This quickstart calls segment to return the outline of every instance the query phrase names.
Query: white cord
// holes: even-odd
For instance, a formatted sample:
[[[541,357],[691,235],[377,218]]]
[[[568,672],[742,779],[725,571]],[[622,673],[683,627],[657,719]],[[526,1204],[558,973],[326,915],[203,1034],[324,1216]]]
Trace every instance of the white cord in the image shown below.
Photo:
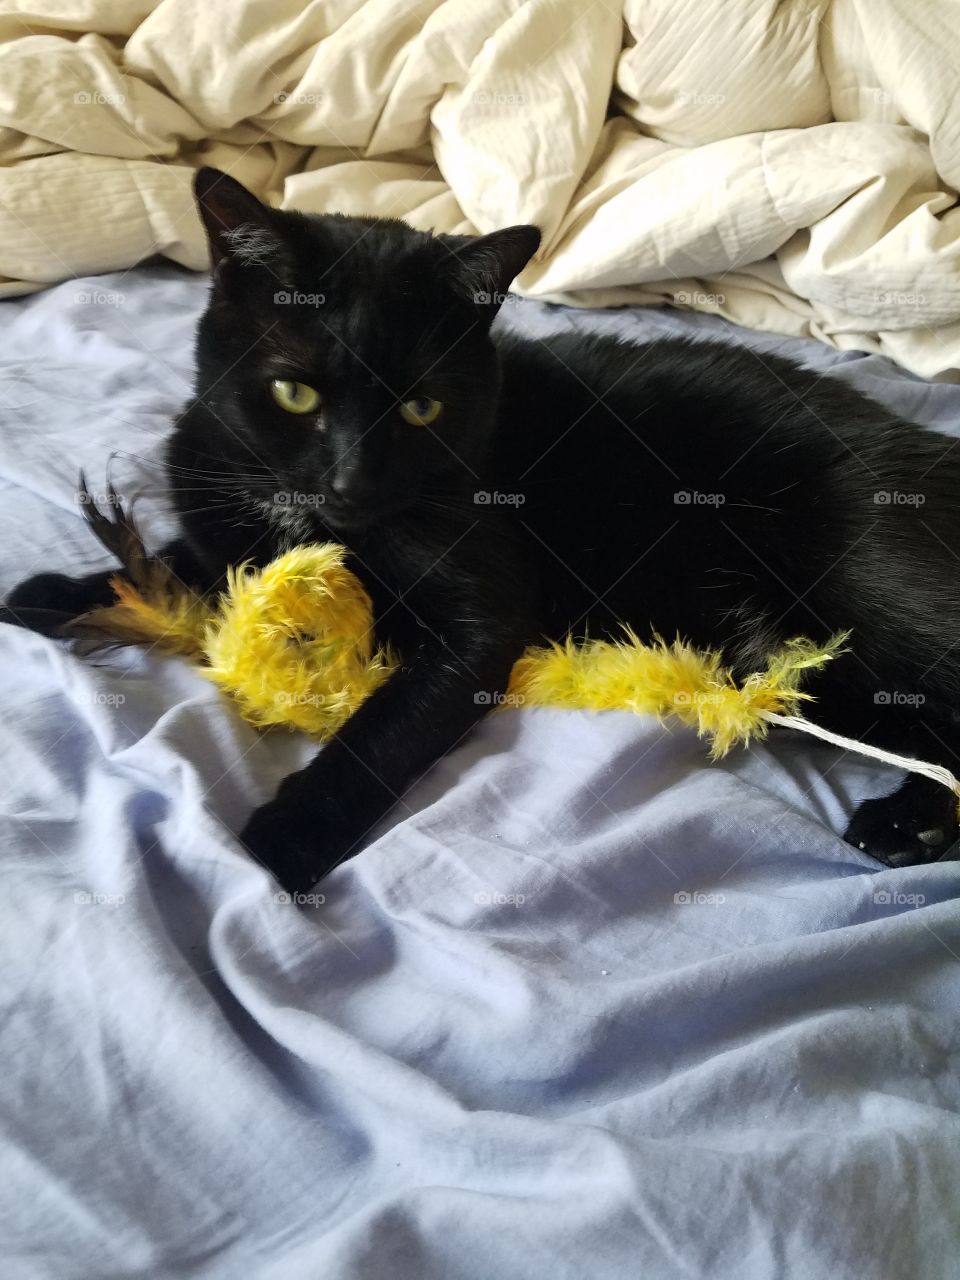
[[[800,716],[788,716],[766,711],[761,713],[764,719],[783,728],[795,729],[819,738],[832,744],[922,775],[941,783],[960,797],[960,780],[945,767],[907,757],[845,737],[823,728]]]

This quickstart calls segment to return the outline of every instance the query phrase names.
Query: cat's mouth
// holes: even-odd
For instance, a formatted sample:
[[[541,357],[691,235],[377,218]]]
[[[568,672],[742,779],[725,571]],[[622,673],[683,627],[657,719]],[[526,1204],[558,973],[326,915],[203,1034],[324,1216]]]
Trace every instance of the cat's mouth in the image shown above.
[[[335,511],[325,506],[321,517],[324,523],[336,531],[357,531],[369,525],[373,519],[373,515],[360,511]]]
[[[382,511],[368,504],[360,505],[343,501],[334,495],[325,497],[322,505],[317,510],[322,521],[334,530],[355,531],[370,525],[382,515]]]
[[[259,500],[257,504],[272,524],[285,528],[293,524],[301,528],[306,520],[312,523],[321,523],[335,530],[356,530],[372,523],[384,513],[369,503],[359,504],[343,500],[336,495],[295,489],[284,489],[272,494],[266,499]]]
[[[290,487],[271,492],[268,497],[256,498],[256,505],[272,524],[285,529],[296,528],[302,530],[308,524],[325,526],[335,532],[355,532],[369,528],[398,513],[410,503],[393,499],[390,495],[379,495],[375,498],[367,497],[362,501],[351,500],[331,491],[312,491]]]
[[[318,506],[317,511],[320,519],[332,529],[353,532],[368,528],[397,515],[410,504],[406,501],[392,498],[387,495],[381,495],[378,499],[355,502],[345,500],[333,493],[328,493],[321,499],[322,505]]]

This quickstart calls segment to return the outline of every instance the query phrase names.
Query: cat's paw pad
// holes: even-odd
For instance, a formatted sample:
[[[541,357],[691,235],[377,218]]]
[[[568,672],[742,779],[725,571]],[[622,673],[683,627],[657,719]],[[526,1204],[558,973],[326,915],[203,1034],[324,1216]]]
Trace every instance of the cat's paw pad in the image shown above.
[[[929,780],[919,778],[915,784],[912,780],[892,795],[863,802],[854,814],[844,836],[847,842],[891,867],[918,865],[939,860],[957,840],[959,835],[955,796],[940,784],[931,782],[926,786],[918,785]]]

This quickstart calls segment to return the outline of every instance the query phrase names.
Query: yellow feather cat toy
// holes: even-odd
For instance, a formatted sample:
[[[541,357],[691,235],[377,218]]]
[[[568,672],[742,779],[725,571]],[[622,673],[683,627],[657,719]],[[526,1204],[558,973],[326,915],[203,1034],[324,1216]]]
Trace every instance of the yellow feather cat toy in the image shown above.
[[[241,714],[256,726],[287,725],[325,741],[396,668],[395,656],[374,642],[371,601],[357,577],[345,566],[346,549],[333,543],[295,547],[261,570],[242,565],[230,571],[227,590],[217,599],[202,598],[175,580],[163,562],[147,555],[138,531],[113,494],[110,520],[87,500],[86,517],[102,542],[122,560],[127,576],[114,579],[115,603],[79,618],[68,629],[87,651],[110,644],[145,644],[194,659],[202,673],[235,699]],[[723,756],[734,745],[764,735],[777,717],[791,716],[809,695],[800,690],[802,677],[836,657],[848,636],[844,632],[822,646],[798,637],[769,658],[768,668],[737,685],[716,651],[698,651],[682,641],[644,643],[628,629],[621,641],[573,641],[528,649],[516,664],[501,704],[629,711],[677,718],[711,740],[713,757]]]
[[[113,579],[115,602],[67,623],[59,634],[76,639],[81,653],[124,644],[143,644],[193,659],[201,673],[234,698],[243,717],[258,727],[280,725],[298,729],[322,741],[330,737],[397,667],[395,655],[375,641],[371,600],[359,580],[346,566],[347,549],[332,543],[298,546],[259,570],[246,564],[229,570],[227,588],[218,598],[203,597],[177,581],[164,561],[149,555],[134,524],[111,487],[109,518],[92,503],[81,476],[81,501],[94,534],[121,561],[126,575]],[[841,632],[822,645],[798,636],[769,657],[767,668],[737,684],[717,651],[700,651],[678,639],[669,644],[657,636],[645,644],[626,627],[622,641],[575,640],[528,648],[515,665],[500,706],[541,706],[598,711],[619,710],[677,718],[711,741],[711,757],[720,758],[736,744],[763,737],[775,725],[808,733],[827,742],[931,777],[960,796],[960,781],[943,766],[910,759],[836,734],[799,715],[800,704],[812,697],[799,688],[806,673],[820,669],[841,652],[850,632]]]

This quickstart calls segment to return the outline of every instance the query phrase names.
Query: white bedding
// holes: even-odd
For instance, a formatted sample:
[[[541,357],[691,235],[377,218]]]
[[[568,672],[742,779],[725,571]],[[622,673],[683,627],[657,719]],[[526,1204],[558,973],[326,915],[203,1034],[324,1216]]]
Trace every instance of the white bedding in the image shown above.
[[[0,293],[23,292],[66,277],[130,266],[154,253],[203,269],[208,254],[189,190],[198,164],[219,165],[283,208],[402,217],[419,227],[466,233],[531,221],[543,228],[542,248],[519,282],[531,296],[592,304],[671,301],[758,329],[818,337],[840,349],[881,351],[917,373],[956,379],[960,360],[960,94],[960,21],[954,0],[396,0],[13,0],[0,9]]]

